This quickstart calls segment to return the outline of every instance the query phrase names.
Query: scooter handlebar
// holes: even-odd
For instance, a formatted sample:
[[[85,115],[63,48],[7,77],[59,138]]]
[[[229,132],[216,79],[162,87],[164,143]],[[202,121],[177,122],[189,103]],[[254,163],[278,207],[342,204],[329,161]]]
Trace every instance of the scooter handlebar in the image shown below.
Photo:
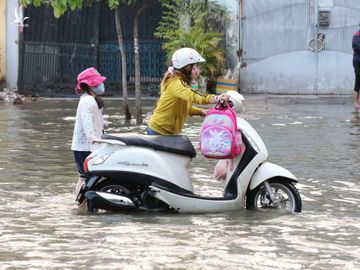
[[[226,107],[228,105],[231,107],[233,107],[234,103],[227,97],[220,96],[218,100],[217,106],[224,107]]]

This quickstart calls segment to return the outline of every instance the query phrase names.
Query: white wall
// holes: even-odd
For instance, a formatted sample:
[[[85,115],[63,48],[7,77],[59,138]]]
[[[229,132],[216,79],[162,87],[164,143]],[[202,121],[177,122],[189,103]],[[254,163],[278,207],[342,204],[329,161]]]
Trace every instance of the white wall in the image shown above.
[[[352,65],[352,55],[340,52],[324,51],[318,53],[318,61],[317,63],[315,53],[308,51],[299,51],[291,53],[283,54],[267,58],[258,62],[252,64],[241,70],[240,79],[240,87],[243,92],[248,93],[269,93],[292,94],[351,94],[354,82],[354,73]]]
[[[18,1],[12,0],[7,0],[7,58],[7,87],[13,89],[17,89],[18,72],[19,62],[19,48],[18,44],[19,40],[19,31],[16,25],[12,23],[15,19],[14,12],[15,8],[18,8]]]

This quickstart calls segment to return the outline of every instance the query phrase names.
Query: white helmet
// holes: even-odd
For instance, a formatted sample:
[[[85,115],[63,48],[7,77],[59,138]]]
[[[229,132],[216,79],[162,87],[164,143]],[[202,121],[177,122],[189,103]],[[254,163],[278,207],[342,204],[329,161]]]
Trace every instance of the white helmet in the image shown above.
[[[242,94],[238,93],[237,91],[231,90],[232,91],[227,91],[226,94],[229,95],[229,98],[232,103],[233,103],[233,107],[232,107],[236,113],[241,113],[245,112],[245,100]]]
[[[184,67],[189,64],[193,64],[201,62],[205,62],[205,59],[195,50],[191,48],[182,48],[175,51],[172,56],[172,63],[174,68],[179,69],[183,68]]]

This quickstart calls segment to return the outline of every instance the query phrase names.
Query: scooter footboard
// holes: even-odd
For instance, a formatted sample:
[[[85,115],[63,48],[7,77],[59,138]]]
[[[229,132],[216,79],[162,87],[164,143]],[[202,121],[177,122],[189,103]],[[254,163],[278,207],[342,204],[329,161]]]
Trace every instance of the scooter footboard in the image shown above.
[[[154,192],[154,197],[166,203],[177,212],[188,213],[208,213],[239,210],[244,208],[244,200],[241,200],[240,196],[230,199],[223,197],[218,198],[204,197],[198,196],[194,194],[191,196],[189,195],[179,194],[175,192],[171,192],[170,190],[162,189],[161,187],[151,186],[150,185],[150,189]]]
[[[250,190],[254,189],[259,185],[266,180],[276,177],[281,177],[289,180],[293,182],[298,182],[297,178],[289,171],[286,169],[280,166],[273,163],[267,162],[263,162],[260,166],[256,171],[252,177],[251,179],[250,186]]]

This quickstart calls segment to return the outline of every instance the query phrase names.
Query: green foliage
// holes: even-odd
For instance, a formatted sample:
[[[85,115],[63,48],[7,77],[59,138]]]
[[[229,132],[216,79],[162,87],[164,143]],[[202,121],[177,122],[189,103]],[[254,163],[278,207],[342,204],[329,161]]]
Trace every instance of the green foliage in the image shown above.
[[[55,17],[58,18],[64,14],[67,10],[69,8],[72,10],[77,9],[75,8],[81,9],[84,3],[89,4],[93,1],[91,0],[84,1],[82,0],[50,0],[52,1],[46,0],[20,0],[20,5],[25,6],[29,5],[33,5],[37,7],[41,5],[49,5],[53,8],[54,14]]]
[[[164,40],[166,42],[170,40],[176,36],[175,32],[180,26],[180,18],[181,14],[184,14],[185,10],[184,8],[183,1],[179,0],[170,0],[172,1],[161,0],[161,4],[163,8],[162,19],[162,21],[160,21],[155,33],[155,36],[160,38]]]
[[[184,47],[190,47],[196,49],[206,60],[205,69],[202,69],[202,75],[213,77],[219,76],[223,71],[225,62],[224,53],[224,49],[222,49],[222,42],[224,38],[224,19],[226,15],[226,10],[222,7],[214,3],[205,4],[202,0],[192,0],[189,11],[186,8],[183,0],[160,0],[163,8],[162,20],[156,30],[155,36],[163,40],[163,47],[166,51],[167,59],[170,63],[171,56],[175,50]],[[182,19],[190,10],[191,25],[189,31],[186,31],[181,28],[183,22]]]
[[[107,3],[108,1],[108,5],[110,9],[114,9],[118,7],[120,3],[119,4],[119,0],[108,0]]]
[[[93,1],[102,1],[100,0],[21,0],[19,1],[22,6],[33,5],[37,7],[41,5],[49,5],[53,8],[54,14],[55,17],[58,18],[64,14],[67,10],[69,8],[72,10],[77,9],[75,8],[81,9],[84,4],[87,5],[91,5]],[[114,9],[118,7],[122,4],[124,4],[130,6],[136,4],[138,0],[107,0],[108,5],[110,9]]]

